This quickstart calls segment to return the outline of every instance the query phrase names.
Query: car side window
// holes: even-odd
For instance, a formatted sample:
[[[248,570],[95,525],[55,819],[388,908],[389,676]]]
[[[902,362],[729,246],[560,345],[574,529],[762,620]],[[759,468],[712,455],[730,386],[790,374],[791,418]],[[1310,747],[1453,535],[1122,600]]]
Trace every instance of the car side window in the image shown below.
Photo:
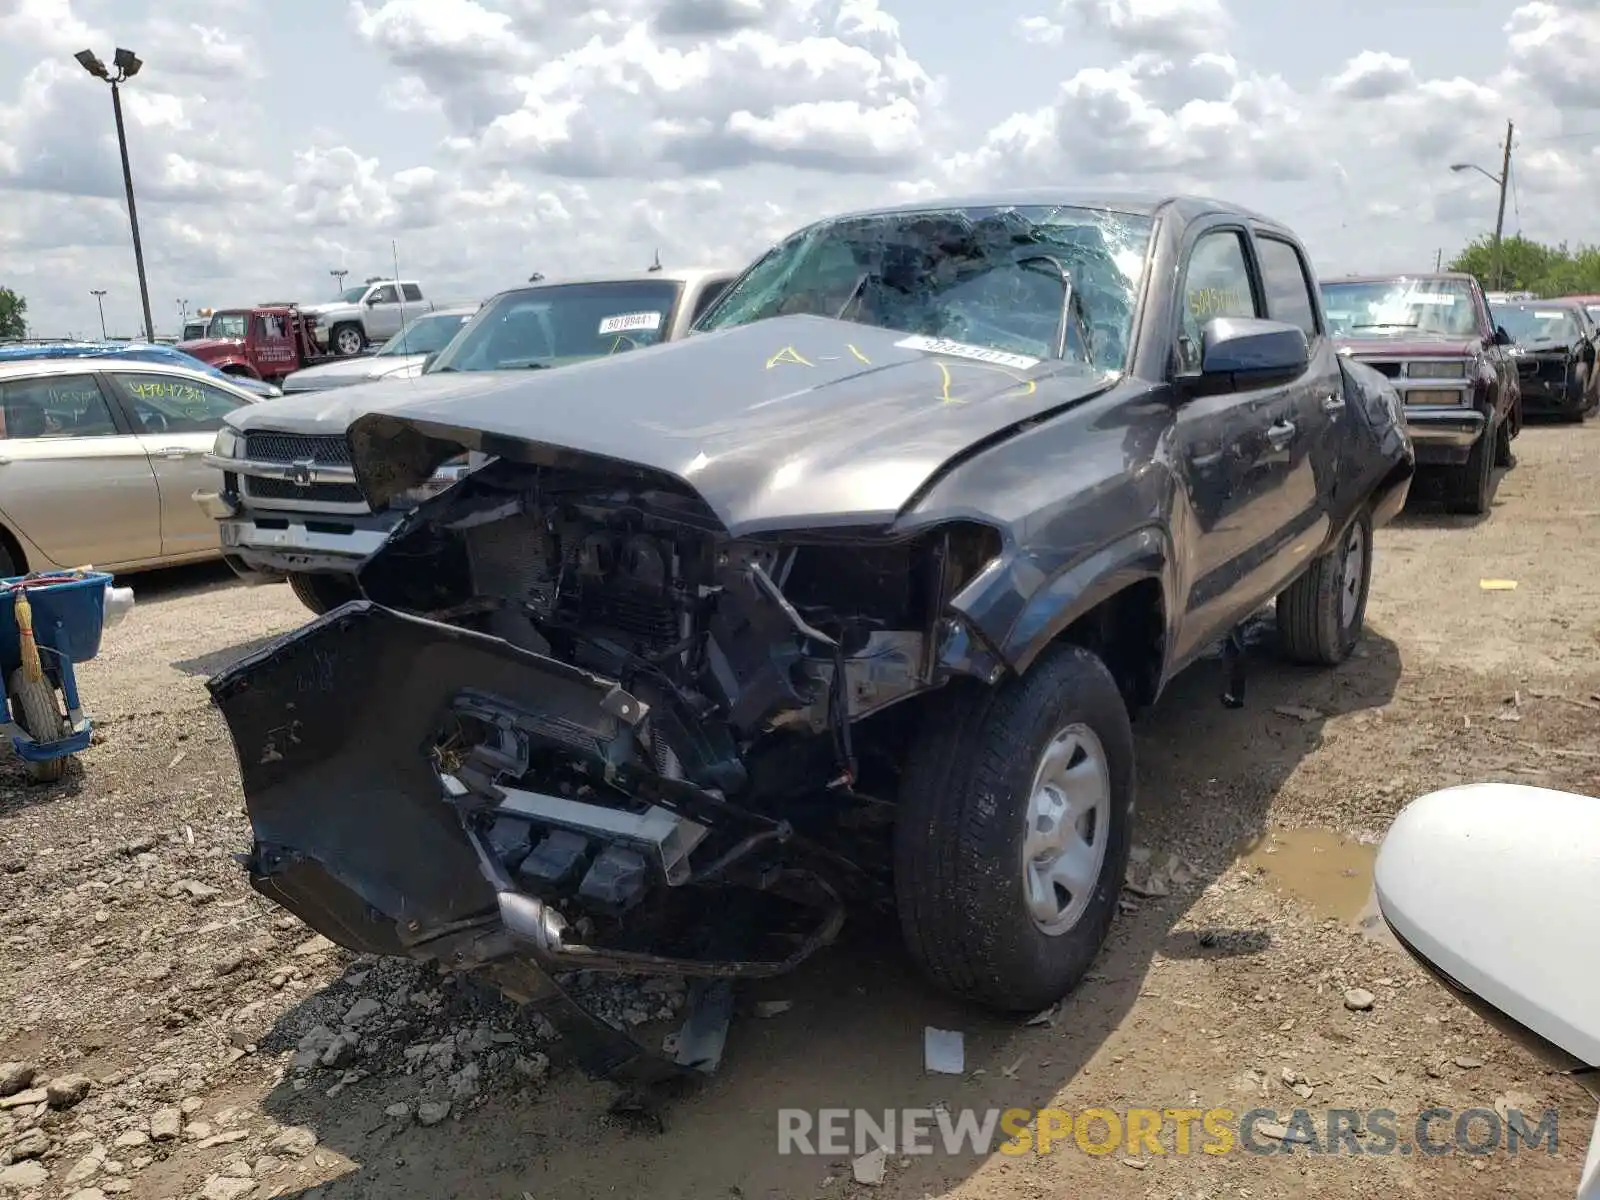
[[[397,292],[393,285],[386,285],[377,289],[371,298],[374,304],[393,304],[398,302]]]
[[[695,308],[691,315],[690,324],[696,323],[712,305],[726,290],[731,280],[721,280],[707,284],[696,302]]]
[[[1319,334],[1310,281],[1299,252],[1292,244],[1275,237],[1258,235],[1256,241],[1260,259],[1262,280],[1269,318],[1298,327],[1312,340]]]
[[[227,414],[245,405],[245,401],[209,384],[179,376],[132,372],[116,374],[116,378],[128,397],[139,430],[147,434],[213,432],[220,429]]]
[[[1249,261],[1242,231],[1228,229],[1203,234],[1193,246],[1185,271],[1180,298],[1182,308],[1181,327],[1177,345],[1180,372],[1198,371],[1201,364],[1201,330],[1208,321],[1220,317],[1260,317],[1250,274]]]
[[[402,284],[402,293],[406,302],[417,302],[423,300],[423,296],[419,286],[411,283]]]
[[[56,375],[32,379],[12,380],[0,384],[0,438],[7,440],[39,440],[115,436],[120,432],[115,425],[110,407],[94,374]]]

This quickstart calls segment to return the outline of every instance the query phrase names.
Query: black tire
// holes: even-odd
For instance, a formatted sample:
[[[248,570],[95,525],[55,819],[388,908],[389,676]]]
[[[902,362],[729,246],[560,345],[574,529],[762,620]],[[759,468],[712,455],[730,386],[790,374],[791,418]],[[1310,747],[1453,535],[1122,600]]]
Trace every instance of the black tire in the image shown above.
[[[36,681],[27,679],[21,667],[13,671],[7,682],[8,693],[13,705],[13,715],[18,724],[38,742],[54,742],[66,737],[71,729],[59,705],[56,689],[47,677]],[[24,761],[25,770],[34,782],[51,783],[59,781],[65,773],[70,755],[40,762]]]
[[[901,928],[911,954],[936,985],[959,997],[1007,1012],[1036,1012],[1059,1000],[1078,984],[1101,949],[1114,916],[1131,846],[1135,785],[1134,752],[1129,714],[1117,683],[1099,658],[1084,648],[1062,644],[1045,651],[1026,674],[993,688],[959,684],[934,697],[908,757],[894,835],[894,885]],[[1035,920],[1024,897],[1024,843],[1040,755],[1063,730],[1074,726],[1093,734],[1103,768],[1097,777],[1101,797],[1090,834],[1093,883],[1077,893],[1064,916],[1076,918],[1057,932],[1048,932]],[[1062,893],[1052,887],[1046,895],[1059,904]]]
[[[367,340],[360,325],[353,323],[342,323],[332,327],[329,336],[329,351],[337,356],[346,357],[358,355],[366,349]]]
[[[1370,514],[1364,509],[1342,533],[1334,547],[1316,559],[1309,569],[1276,598],[1276,617],[1281,650],[1289,660],[1309,665],[1334,666],[1346,660],[1362,636],[1372,568],[1373,542]],[[1354,554],[1360,553],[1360,562],[1351,562]]]
[[[361,594],[354,582],[337,575],[292,573],[288,577],[288,581],[297,598],[315,614],[320,616],[352,600],[361,598]]]
[[[1474,444],[1466,464],[1460,467],[1451,469],[1446,481],[1446,507],[1449,512],[1459,514],[1480,515],[1488,512],[1491,505],[1494,459],[1497,436],[1494,430],[1486,430]]]
[[[0,578],[14,577],[23,573],[22,568],[6,545],[3,539],[0,539]]]
[[[1511,442],[1512,438],[1512,421],[1509,412],[1496,429],[1493,466],[1508,469],[1515,465]]]

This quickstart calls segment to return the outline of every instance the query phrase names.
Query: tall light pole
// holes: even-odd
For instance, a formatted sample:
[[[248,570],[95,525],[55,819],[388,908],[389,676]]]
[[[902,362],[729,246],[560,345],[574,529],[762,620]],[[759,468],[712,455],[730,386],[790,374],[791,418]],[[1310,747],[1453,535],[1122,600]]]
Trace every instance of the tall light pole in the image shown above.
[[[184,298],[177,298],[176,303],[180,311],[180,335],[182,331],[182,326],[187,323],[187,318],[188,300]]]
[[[1475,164],[1467,163],[1457,163],[1450,165],[1453,172],[1476,171],[1494,182],[1499,190],[1498,211],[1492,248],[1491,271],[1494,289],[1499,290],[1502,284],[1501,271],[1503,225],[1511,162],[1512,144],[1514,124],[1508,120],[1506,137],[1503,149],[1502,172],[1497,175]]]
[[[338,294],[342,295],[343,289],[342,279],[347,276],[349,272],[345,269],[333,269],[328,273],[336,279],[336,286],[338,290]]]
[[[103,289],[91,290],[91,294],[95,296],[99,313],[102,332],[102,340],[108,340],[103,309],[103,297],[108,293]]]
[[[120,96],[119,85],[138,73],[143,64],[134,52],[120,47],[115,50],[113,64],[116,70],[114,76],[92,50],[79,51],[74,57],[88,73],[110,84],[133,242],[144,320],[146,341],[154,340],[153,326],[128,153]]]

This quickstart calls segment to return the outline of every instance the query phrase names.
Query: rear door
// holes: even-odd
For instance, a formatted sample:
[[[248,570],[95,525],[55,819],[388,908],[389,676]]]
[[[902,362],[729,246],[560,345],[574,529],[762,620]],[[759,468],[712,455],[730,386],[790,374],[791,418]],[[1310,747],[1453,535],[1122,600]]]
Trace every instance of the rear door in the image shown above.
[[[1290,512],[1291,555],[1301,560],[1327,536],[1330,513],[1336,510],[1344,436],[1349,421],[1337,353],[1323,325],[1312,279],[1300,247],[1270,231],[1256,230],[1255,240],[1269,319],[1300,327],[1307,337],[1310,354],[1308,371],[1286,389],[1291,417],[1297,433],[1288,448],[1287,502]]]
[[[196,490],[218,491],[222,483],[220,472],[202,463],[201,456],[210,450],[227,414],[250,403],[217,386],[182,375],[110,369],[106,373],[149,460],[157,484],[160,513],[160,543],[163,556],[190,555],[220,548],[216,523],[192,499]]]
[[[88,367],[80,372],[8,379],[0,383],[0,519],[57,566],[127,567],[161,557],[159,491],[145,448],[111,400],[100,373]]]

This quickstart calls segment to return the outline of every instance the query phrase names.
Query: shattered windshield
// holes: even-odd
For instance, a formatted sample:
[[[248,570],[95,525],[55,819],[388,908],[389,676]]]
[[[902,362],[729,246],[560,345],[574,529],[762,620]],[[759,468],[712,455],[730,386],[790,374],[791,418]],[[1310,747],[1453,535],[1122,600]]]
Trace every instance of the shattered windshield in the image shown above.
[[[1430,337],[1471,338],[1479,332],[1471,284],[1461,279],[1398,278],[1373,282],[1325,283],[1322,289],[1325,312],[1333,336],[1345,339],[1376,339],[1415,336]]]
[[[437,358],[428,373],[550,367],[655,345],[670,328],[682,285],[669,279],[534,286],[503,294],[488,302]]]
[[[415,319],[387,341],[374,357],[392,356],[423,355],[442,350],[470,318],[471,314],[458,314],[449,315],[430,314]]]
[[[769,253],[704,316],[698,328],[711,331],[791,313],[808,313],[1044,358],[1063,357],[1113,371],[1123,371],[1154,219],[1097,209],[1051,206],[1025,206],[884,213],[826,221],[796,233]]]
[[[248,314],[243,312],[216,313],[210,320],[207,336],[214,338],[245,338]]]
[[[1526,344],[1551,343],[1569,344],[1582,336],[1576,314],[1568,309],[1552,306],[1542,306],[1536,304],[1492,305],[1491,312],[1494,323],[1507,331],[1516,343]]]

